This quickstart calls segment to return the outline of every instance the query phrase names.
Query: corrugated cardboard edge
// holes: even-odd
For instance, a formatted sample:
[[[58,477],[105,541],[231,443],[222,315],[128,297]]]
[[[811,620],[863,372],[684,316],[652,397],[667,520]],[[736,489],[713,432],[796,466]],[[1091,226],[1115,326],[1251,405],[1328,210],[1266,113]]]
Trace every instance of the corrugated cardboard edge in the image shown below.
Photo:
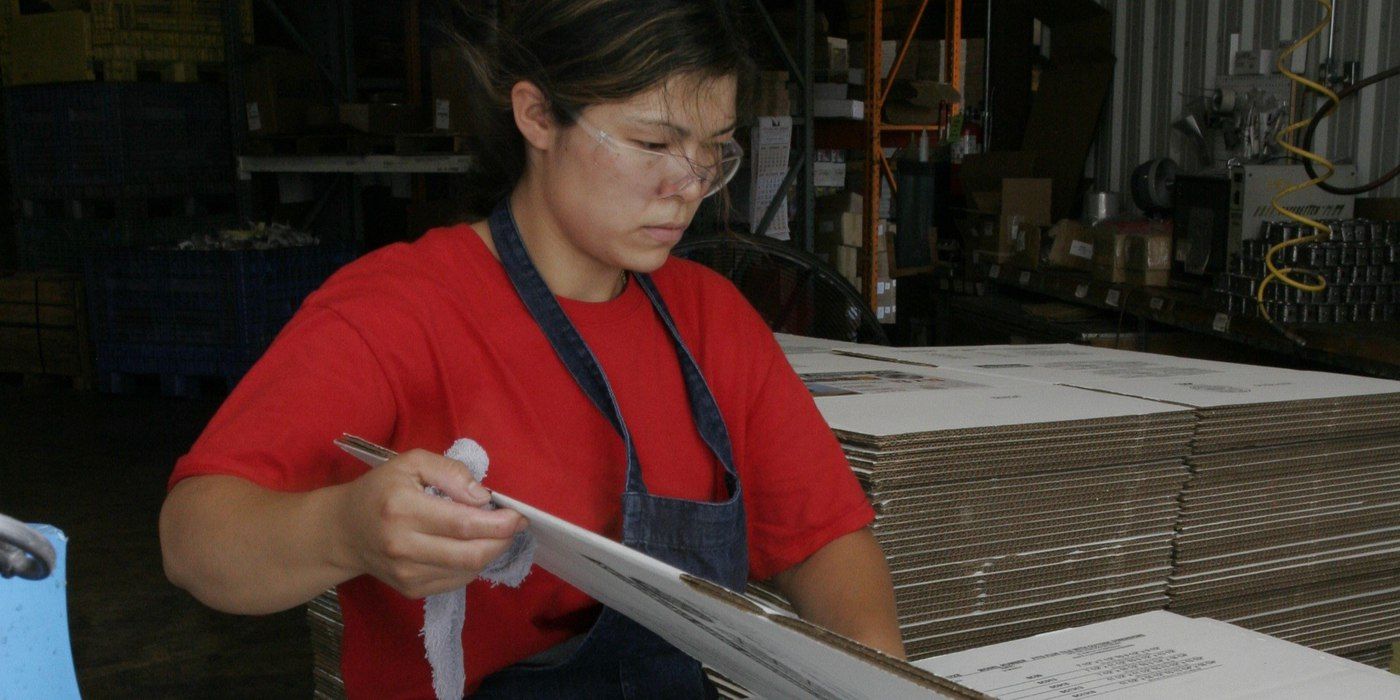
[[[913,683],[941,693],[948,697],[970,700],[994,700],[992,697],[942,678],[835,633],[794,617],[767,613],[747,598],[705,580],[686,574],[681,574],[681,579],[698,592],[748,612],[759,615],[821,643],[856,657]]]

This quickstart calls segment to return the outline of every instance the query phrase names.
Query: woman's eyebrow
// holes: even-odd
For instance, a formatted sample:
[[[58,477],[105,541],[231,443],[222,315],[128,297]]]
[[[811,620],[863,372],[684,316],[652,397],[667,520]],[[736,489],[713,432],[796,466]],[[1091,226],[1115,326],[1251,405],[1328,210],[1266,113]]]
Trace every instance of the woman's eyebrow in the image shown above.
[[[691,134],[690,130],[686,128],[663,119],[645,118],[640,118],[635,121],[643,124],[653,126],[658,126],[672,131],[682,137],[689,137]],[[725,127],[711,134],[710,138],[714,138],[734,130],[737,126],[737,121],[732,121]]]

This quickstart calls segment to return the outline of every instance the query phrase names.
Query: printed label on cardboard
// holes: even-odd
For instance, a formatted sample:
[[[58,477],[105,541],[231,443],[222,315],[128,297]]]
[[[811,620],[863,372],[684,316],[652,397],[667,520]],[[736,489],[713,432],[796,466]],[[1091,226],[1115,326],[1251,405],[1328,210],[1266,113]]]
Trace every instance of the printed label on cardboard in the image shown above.
[[[1093,258],[1093,244],[1082,241],[1072,241],[1070,248],[1070,255],[1088,260]]]
[[[888,370],[884,371],[811,373],[800,375],[813,397],[821,397],[959,388],[977,386],[968,382]]]
[[[438,99],[436,103],[434,123],[436,129],[445,130],[450,128],[451,104],[449,100],[445,99]]]
[[[1165,611],[1145,614],[928,659],[916,665],[1001,698],[1100,696],[1110,694],[1127,698],[1156,697],[1266,697],[1283,695],[1381,698],[1395,692],[1400,681],[1382,671],[1214,620],[1185,618]]]
[[[263,129],[260,114],[259,103],[250,101],[247,105],[247,118],[250,131],[259,131]]]
[[[1089,286],[1086,284],[1081,284],[1076,287],[1075,293],[1075,297],[1081,299],[1086,298],[1089,291]]]
[[[1110,306],[1117,306],[1120,299],[1120,294],[1119,290],[1113,289],[1107,292],[1105,299],[1106,304]]]

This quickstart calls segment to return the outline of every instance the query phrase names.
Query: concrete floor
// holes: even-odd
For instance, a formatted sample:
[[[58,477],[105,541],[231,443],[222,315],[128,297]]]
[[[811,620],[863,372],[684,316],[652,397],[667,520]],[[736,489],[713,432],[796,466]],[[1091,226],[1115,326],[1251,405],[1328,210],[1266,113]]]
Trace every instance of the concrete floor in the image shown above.
[[[308,698],[312,693],[311,648],[303,608],[265,617],[230,616],[212,611],[166,581],[162,571],[157,536],[157,517],[171,466],[193,441],[218,405],[218,399],[168,399],[157,396],[114,396],[53,386],[23,387],[0,385],[0,511],[23,521],[52,523],[67,533],[70,631],[80,688],[85,698]]]

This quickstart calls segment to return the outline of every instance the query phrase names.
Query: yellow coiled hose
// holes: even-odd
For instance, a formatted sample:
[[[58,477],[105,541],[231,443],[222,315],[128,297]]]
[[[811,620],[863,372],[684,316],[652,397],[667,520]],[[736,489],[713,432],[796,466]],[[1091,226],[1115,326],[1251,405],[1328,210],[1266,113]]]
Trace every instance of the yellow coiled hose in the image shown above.
[[[1291,186],[1279,192],[1272,200],[1273,209],[1289,219],[1314,229],[1314,234],[1283,241],[1269,248],[1265,256],[1265,264],[1269,273],[1257,284],[1256,297],[1259,315],[1294,341],[1303,344],[1302,339],[1280,326],[1269,315],[1265,305],[1265,296],[1268,286],[1276,281],[1306,292],[1320,292],[1326,289],[1326,279],[1314,271],[1290,267],[1280,268],[1274,263],[1274,257],[1286,248],[1326,240],[1331,237],[1331,229],[1328,225],[1297,213],[1284,206],[1282,202],[1287,196],[1326,181],[1335,171],[1334,165],[1322,156],[1295,146],[1286,139],[1289,135],[1308,127],[1309,119],[1303,119],[1284,128],[1276,136],[1277,144],[1289,153],[1322,166],[1325,170],[1319,177]],[[1291,55],[1319,35],[1329,24],[1333,11],[1332,0],[1316,0],[1325,9],[1322,19],[1313,29],[1281,53],[1277,62],[1278,70],[1292,81],[1324,96],[1336,106],[1340,103],[1337,94],[1325,86],[1290,70],[1288,64]],[[1313,282],[1291,276],[1295,274],[1311,277]]]

